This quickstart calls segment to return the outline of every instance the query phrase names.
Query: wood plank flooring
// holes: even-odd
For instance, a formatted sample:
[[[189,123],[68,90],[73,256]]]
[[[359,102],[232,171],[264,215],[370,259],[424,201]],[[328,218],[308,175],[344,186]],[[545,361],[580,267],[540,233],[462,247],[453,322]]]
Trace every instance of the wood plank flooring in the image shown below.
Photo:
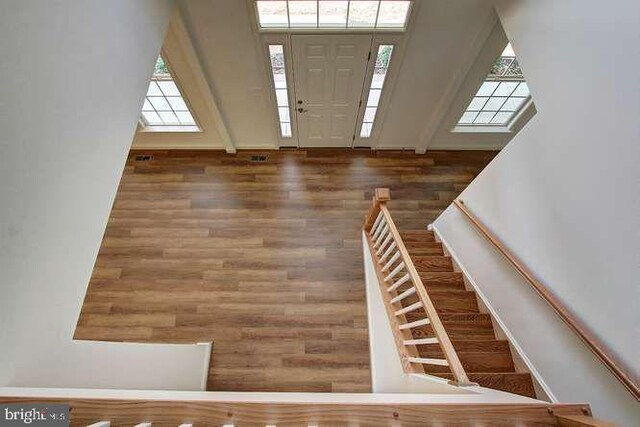
[[[365,294],[360,233],[375,187],[390,187],[392,196],[390,209],[399,228],[418,230],[434,219],[497,153],[493,152],[431,152],[421,156],[410,152],[350,150],[284,150],[276,151],[243,151],[234,155],[209,151],[135,152],[130,153],[87,292],[75,334],[76,339],[147,342],[180,342],[215,341],[208,386],[209,390],[264,391],[370,392],[370,378]],[[251,156],[265,154],[269,157],[263,162],[251,162]],[[136,155],[152,154],[151,161],[136,161]]]

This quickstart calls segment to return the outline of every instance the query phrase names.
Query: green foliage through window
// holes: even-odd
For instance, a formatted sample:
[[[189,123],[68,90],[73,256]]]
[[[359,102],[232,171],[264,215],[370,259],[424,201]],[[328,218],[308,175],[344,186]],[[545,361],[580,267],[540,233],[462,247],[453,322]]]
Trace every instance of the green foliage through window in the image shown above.
[[[393,49],[393,45],[381,45],[377,56],[376,67],[381,67],[388,68],[391,55]]]
[[[165,75],[170,74],[167,66],[165,62],[161,56],[159,56],[155,65],[154,75]]]

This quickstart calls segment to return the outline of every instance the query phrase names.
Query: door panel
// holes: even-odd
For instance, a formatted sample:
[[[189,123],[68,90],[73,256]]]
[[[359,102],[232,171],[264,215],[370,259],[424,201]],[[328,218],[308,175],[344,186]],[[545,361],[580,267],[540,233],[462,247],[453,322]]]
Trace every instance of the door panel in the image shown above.
[[[296,100],[296,111],[299,147],[352,147],[353,138],[367,65],[367,58],[371,42],[371,35],[293,35],[292,40],[294,73]]]
[[[307,87],[307,92],[308,94],[306,98],[307,104],[312,105],[321,105],[324,100],[324,93],[326,78],[326,69],[308,69],[306,77]]]
[[[315,113],[311,113],[306,116],[307,122],[307,138],[311,140],[321,140],[323,136],[322,128],[323,121],[323,116]]]
[[[341,114],[334,114],[331,119],[331,132],[330,134],[332,138],[339,138],[346,133],[349,133],[350,131],[348,124],[348,119],[345,115]]]
[[[349,106],[349,95],[352,91],[353,74],[353,70],[349,69],[340,69],[335,71],[335,83],[333,89],[333,101],[334,105],[345,106]]]

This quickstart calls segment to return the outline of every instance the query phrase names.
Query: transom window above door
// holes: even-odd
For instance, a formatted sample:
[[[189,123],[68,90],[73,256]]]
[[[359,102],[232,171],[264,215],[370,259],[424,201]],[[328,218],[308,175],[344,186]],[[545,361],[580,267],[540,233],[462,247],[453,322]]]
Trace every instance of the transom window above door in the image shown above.
[[[265,30],[314,29],[342,29],[361,30],[366,29],[389,30],[402,30],[406,29],[412,1],[404,0],[273,0],[259,0],[255,2],[259,28]]]

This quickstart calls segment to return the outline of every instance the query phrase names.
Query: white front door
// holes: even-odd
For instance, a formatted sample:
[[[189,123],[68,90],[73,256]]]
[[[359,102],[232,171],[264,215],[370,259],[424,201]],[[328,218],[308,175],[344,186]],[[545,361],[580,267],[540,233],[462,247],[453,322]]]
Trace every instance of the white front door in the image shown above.
[[[299,147],[348,147],[352,146],[371,42],[371,35],[292,35],[292,45],[296,103],[294,107],[297,120]]]

